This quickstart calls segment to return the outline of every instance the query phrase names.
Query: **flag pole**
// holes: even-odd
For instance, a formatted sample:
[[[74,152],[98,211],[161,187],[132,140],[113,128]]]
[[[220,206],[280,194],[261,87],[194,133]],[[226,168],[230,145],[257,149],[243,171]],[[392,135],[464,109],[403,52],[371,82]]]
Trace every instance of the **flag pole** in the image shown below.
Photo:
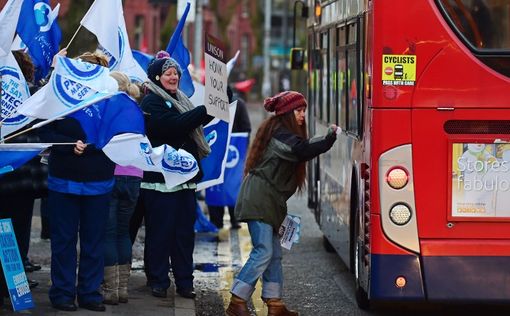
[[[31,127],[29,128],[24,130],[7,137],[2,139],[0,139],[0,143],[4,143],[6,141],[15,137],[23,134],[34,129],[35,128]]]
[[[14,134],[5,138],[0,139],[0,143],[4,143],[7,140],[11,139],[15,137],[23,134],[34,129],[35,128],[31,127],[27,129]]]
[[[65,48],[67,51],[71,43],[75,38],[80,30],[82,26],[82,24],[80,24],[78,28],[75,32],[68,44]]]

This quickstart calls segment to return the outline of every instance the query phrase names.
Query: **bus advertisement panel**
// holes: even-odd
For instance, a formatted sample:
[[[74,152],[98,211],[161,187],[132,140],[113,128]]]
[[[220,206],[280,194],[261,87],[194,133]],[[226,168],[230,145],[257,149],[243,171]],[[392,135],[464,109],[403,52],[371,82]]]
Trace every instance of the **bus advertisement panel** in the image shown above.
[[[452,185],[451,190],[452,206],[451,217],[478,218],[482,218],[486,219],[495,218],[510,218],[510,144],[506,143],[452,143]]]

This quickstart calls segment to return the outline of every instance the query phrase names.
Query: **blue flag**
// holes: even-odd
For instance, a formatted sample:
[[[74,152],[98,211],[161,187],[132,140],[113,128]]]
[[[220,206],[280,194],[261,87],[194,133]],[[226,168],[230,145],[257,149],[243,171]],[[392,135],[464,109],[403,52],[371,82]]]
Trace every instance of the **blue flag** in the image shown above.
[[[218,232],[218,228],[211,223],[203,213],[199,203],[196,203],[196,220],[194,224],[194,225],[195,232],[210,232],[214,233]]]
[[[235,206],[239,190],[241,186],[248,145],[248,133],[232,133],[231,135],[229,149],[225,169],[224,182],[206,189],[206,204],[214,206]]]
[[[14,144],[6,143],[2,143],[0,146],[0,176],[6,173],[13,171],[32,159],[42,151],[50,146],[52,144],[32,143],[12,143]]]
[[[225,160],[229,142],[229,124],[223,120],[215,119],[208,124],[208,125],[204,127],[204,134],[206,135],[206,139],[211,149],[209,155],[201,160],[203,175],[201,181],[198,185],[198,190],[223,182],[226,159]]]
[[[46,77],[49,71],[53,57],[59,51],[59,47],[62,35],[61,31],[56,19],[58,14],[58,10],[52,11],[47,0],[24,0],[21,10],[20,17],[17,27],[17,32],[22,40],[28,48],[30,55],[37,70],[35,76],[36,81]]]
[[[141,110],[133,99],[123,92],[119,92],[111,97],[91,105],[69,115],[79,121],[87,137],[86,142],[94,144],[97,148],[101,149],[116,135],[124,133],[144,134],[144,124],[143,115]]]
[[[133,57],[146,73],[148,68],[148,67],[150,63],[154,58],[154,56],[147,54],[137,50],[132,50]]]
[[[180,84],[179,89],[185,93],[190,98],[194,93],[194,88],[191,76],[189,72],[188,67],[190,63],[190,54],[188,49],[184,45],[182,37],[182,33],[188,13],[190,9],[190,3],[188,2],[182,17],[179,21],[174,32],[171,37],[166,50],[170,55],[173,58],[177,61],[182,69],[182,75],[180,79]]]

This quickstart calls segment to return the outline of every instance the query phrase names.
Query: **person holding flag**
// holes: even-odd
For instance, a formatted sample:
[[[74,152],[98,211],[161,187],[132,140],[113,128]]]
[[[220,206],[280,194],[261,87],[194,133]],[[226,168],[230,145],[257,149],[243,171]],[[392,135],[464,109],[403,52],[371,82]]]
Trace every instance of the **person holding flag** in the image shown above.
[[[140,192],[140,202],[145,210],[146,239],[145,244],[145,267],[148,283],[152,290],[152,295],[158,297],[166,297],[170,282],[168,274],[170,257],[176,285],[176,292],[181,296],[187,298],[195,298],[193,279],[194,224],[196,219],[196,201],[195,194],[196,184],[202,177],[201,169],[196,176],[185,183],[169,189],[165,185],[161,173],[145,172]],[[205,139],[202,126],[208,123],[213,118],[207,114],[206,109],[203,105],[195,107],[188,98],[179,88],[182,70],[178,63],[172,58],[154,59],[148,70],[148,76],[150,80],[144,84],[149,91],[142,101],[141,106],[143,111],[148,114],[146,125],[147,135],[153,146],[167,144],[175,148],[181,148],[192,154],[198,162],[210,153],[210,148]]]
[[[50,301],[55,309],[66,311],[77,311],[75,303],[76,296],[80,307],[94,311],[104,311],[103,298],[99,290],[103,280],[105,232],[111,193],[114,183],[114,164],[103,151],[86,142],[86,134],[77,119],[69,116],[39,128],[39,134],[43,142],[52,143],[73,143],[74,145],[52,146],[48,161],[49,170],[48,183],[48,207],[50,215],[51,239],[51,287],[49,293]],[[100,55],[89,53],[77,57],[83,60],[107,67],[108,61]],[[78,282],[76,282],[76,275],[78,258],[76,246],[79,233],[80,253],[78,275]]]

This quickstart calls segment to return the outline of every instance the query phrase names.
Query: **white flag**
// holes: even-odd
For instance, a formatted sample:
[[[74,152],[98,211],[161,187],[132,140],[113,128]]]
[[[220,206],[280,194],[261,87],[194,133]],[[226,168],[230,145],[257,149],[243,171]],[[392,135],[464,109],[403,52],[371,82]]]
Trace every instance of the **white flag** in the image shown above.
[[[72,59],[57,55],[56,65],[53,73],[55,73],[57,77],[61,77],[65,79],[69,79],[77,85],[85,86],[92,89],[92,90],[104,92],[114,92],[118,90],[118,85],[116,80],[110,76],[110,70],[107,68],[99,65],[81,61],[82,60]],[[79,90],[79,87],[75,88]]]
[[[148,80],[146,73],[136,61],[133,56],[131,50],[123,13],[122,2],[119,0],[95,0],[95,1],[81,22],[81,24],[95,34],[103,52],[109,57],[109,69],[126,73],[133,81],[144,82]]]
[[[122,14],[122,4],[121,0],[95,0],[83,18],[80,23],[97,37],[98,41],[114,58],[119,59],[120,55],[118,35],[119,31],[119,26],[118,22]]]
[[[0,118],[2,121],[0,135],[4,137],[20,129],[35,119],[16,114],[19,106],[27,99],[30,97],[30,94],[28,85],[19,66],[11,52],[10,51],[7,55],[0,57],[0,70],[2,89]]]
[[[240,53],[240,52],[238,49],[237,51],[233,58],[228,61],[226,65],[227,71],[227,76],[228,78],[237,61],[238,57]]]
[[[57,63],[48,83],[31,97],[24,102],[18,109],[18,113],[28,116],[43,119],[49,119],[67,112],[77,106],[82,104],[81,102],[86,100],[97,101],[97,93],[114,93],[119,89],[116,80],[109,76],[109,69],[98,65],[58,56]]]
[[[163,174],[167,188],[172,188],[186,182],[194,177],[199,171],[197,162],[191,154],[182,149],[176,150],[172,147],[168,145],[161,145],[153,149],[150,142],[145,135],[126,133],[113,137],[107,145],[102,150],[114,163],[125,166],[128,165],[137,167],[145,171],[159,172]]]
[[[18,22],[23,0],[9,0],[4,7],[0,13],[0,56],[7,55],[10,49]]]

